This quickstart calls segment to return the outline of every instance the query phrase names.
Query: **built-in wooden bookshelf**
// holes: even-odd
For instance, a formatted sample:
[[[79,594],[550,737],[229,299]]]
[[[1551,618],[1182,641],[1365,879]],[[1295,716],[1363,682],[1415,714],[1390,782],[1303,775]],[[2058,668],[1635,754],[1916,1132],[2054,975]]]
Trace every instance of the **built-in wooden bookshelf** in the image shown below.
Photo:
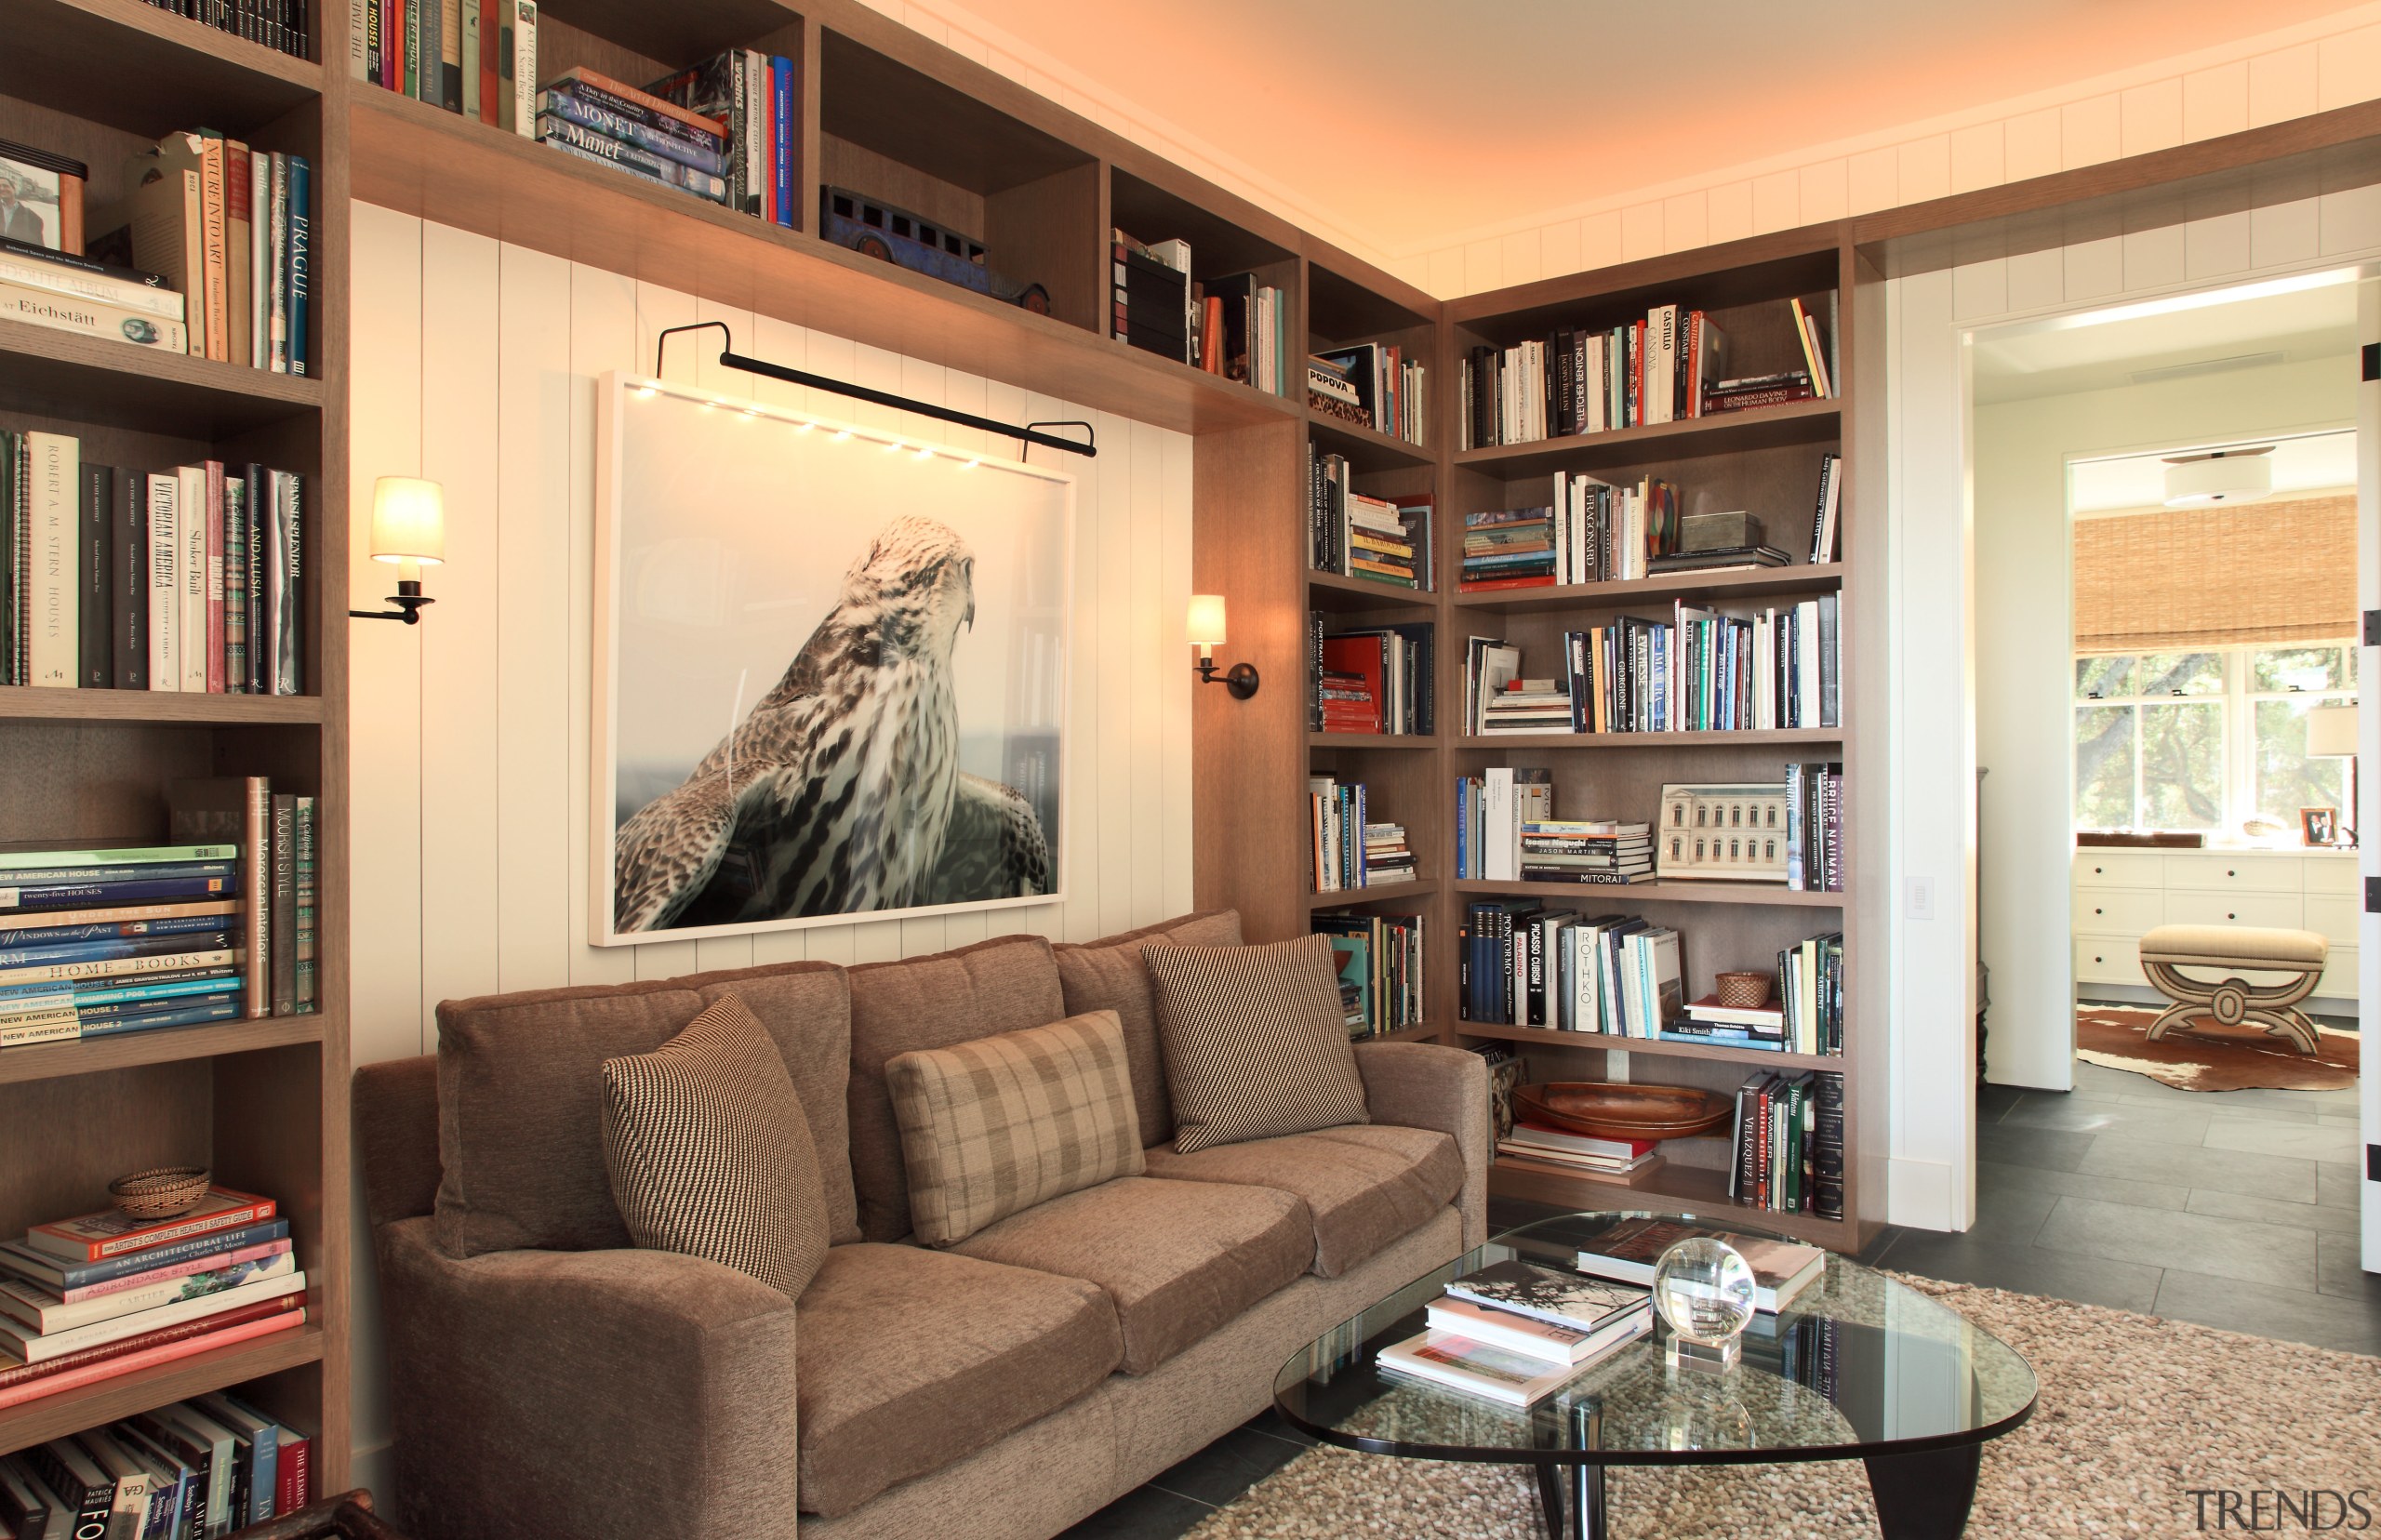
[[[203,1391],[234,1387],[313,1440],[318,1491],[347,1485],[350,1446],[349,998],[347,747],[347,123],[329,72],[135,0],[23,0],[10,7],[7,47],[0,48],[0,137],[50,148],[88,163],[92,209],[115,198],[128,156],[169,131],[206,126],[313,164],[313,360],[302,377],[157,352],[13,323],[0,324],[0,422],[75,434],[87,461],[153,470],[206,459],[257,460],[302,473],[304,484],[303,631],[309,694],[287,697],[30,688],[0,688],[0,840],[154,843],[165,838],[166,783],[188,776],[256,775],[318,800],[318,1012],[0,1051],[0,1233],[104,1205],[110,1177],[156,1164],[202,1163],[222,1183],[276,1199],[309,1281],[305,1326],[0,1409],[0,1451],[10,1451]],[[343,36],[344,17],[316,14],[324,36]]]

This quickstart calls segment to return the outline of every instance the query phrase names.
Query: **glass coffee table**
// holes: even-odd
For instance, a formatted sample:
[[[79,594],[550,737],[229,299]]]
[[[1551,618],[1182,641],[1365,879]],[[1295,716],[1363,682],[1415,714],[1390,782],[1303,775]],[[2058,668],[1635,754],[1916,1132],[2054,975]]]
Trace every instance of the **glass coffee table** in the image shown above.
[[[1401,1289],[1291,1357],[1276,1376],[1275,1406],[1290,1422],[1324,1441],[1370,1454],[1533,1467],[1553,1540],[1604,1540],[1606,1467],[1863,1460],[1885,1540],[1953,1540],[1962,1533],[1974,1497],[1983,1442],[2019,1427],[2033,1412],[2039,1385],[2031,1369],[2016,1351],[1929,1296],[1836,1255],[1781,1314],[1758,1316],[1743,1338],[1740,1362],[1726,1370],[1666,1365],[1661,1327],[1583,1368],[1572,1381],[1524,1410],[1377,1369],[1377,1351],[1425,1329],[1424,1309],[1452,1279],[1510,1257],[1574,1270],[1577,1250],[1608,1226],[1630,1218],[1664,1218],[1755,1236],[1764,1232],[1736,1218],[1603,1210],[1551,1218],[1510,1231]]]

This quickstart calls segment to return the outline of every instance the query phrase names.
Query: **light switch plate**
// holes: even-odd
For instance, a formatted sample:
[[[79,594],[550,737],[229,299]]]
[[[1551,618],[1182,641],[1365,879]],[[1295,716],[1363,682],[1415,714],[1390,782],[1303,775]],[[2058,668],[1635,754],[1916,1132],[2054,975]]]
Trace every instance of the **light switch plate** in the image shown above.
[[[1935,918],[1935,885],[1932,877],[1912,876],[1906,879],[1906,912],[1909,919],[1916,921],[1930,921]]]

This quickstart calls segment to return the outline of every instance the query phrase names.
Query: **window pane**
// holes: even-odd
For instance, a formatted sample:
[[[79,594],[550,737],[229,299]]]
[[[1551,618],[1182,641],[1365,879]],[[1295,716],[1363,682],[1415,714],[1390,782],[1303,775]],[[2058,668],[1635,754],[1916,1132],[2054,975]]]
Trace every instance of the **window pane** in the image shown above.
[[[2298,828],[2299,809],[2311,806],[2342,807],[2346,787],[2346,761],[2305,757],[2305,712],[2317,706],[2346,702],[2344,697],[2310,697],[2255,702],[2256,805],[2259,814],[2293,829]]]
[[[2223,824],[2224,771],[2223,712],[2219,704],[2201,705],[2146,705],[2138,709],[2142,774],[2142,821],[2147,827],[2165,830],[2212,829]]]
[[[2135,824],[2134,802],[2135,761],[2135,709],[2130,707],[2087,707],[2075,712],[2076,794],[2075,814],[2078,829],[2122,829]]]
[[[2085,657],[2076,658],[2076,698],[2080,700],[2122,696],[2129,692],[2134,659],[2128,656]]]
[[[2251,654],[2251,688],[2256,692],[2317,691],[2345,688],[2353,681],[2344,669],[2344,650],[2336,646],[2308,646],[2260,649]]]
[[[2223,657],[2215,651],[2142,656],[2135,678],[2134,692],[2141,697],[2162,696],[2179,693],[2188,695],[2222,695],[2225,689]]]

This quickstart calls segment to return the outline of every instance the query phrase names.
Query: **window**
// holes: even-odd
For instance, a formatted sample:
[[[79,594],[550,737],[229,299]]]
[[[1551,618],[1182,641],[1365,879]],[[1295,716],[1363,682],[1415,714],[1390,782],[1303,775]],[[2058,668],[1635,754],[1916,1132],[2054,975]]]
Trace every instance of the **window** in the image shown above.
[[[2345,807],[2347,778],[2344,762],[2305,755],[2305,714],[2315,706],[2350,703],[2355,699],[2354,647],[2308,644],[2149,654],[2081,656],[2075,660],[2075,822],[2080,829],[2122,828],[2238,832],[2245,819],[2258,816],[2295,830],[2302,806]]]

